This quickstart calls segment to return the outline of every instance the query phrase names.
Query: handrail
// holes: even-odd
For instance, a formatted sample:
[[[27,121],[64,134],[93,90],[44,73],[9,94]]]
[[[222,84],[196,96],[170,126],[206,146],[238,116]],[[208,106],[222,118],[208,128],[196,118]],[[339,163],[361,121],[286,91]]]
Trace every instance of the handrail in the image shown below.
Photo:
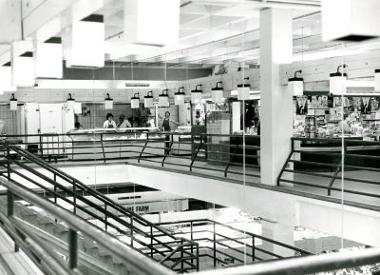
[[[313,254],[308,251],[280,242],[279,242],[257,234],[241,230],[230,225],[225,224],[220,222],[208,219],[194,219],[192,220],[183,220],[170,222],[166,222],[156,223],[158,225],[168,225],[173,224],[194,223],[203,222],[214,223],[221,226],[235,231],[244,234],[260,239],[266,241],[270,242],[274,244],[302,253],[306,255],[310,255]]]
[[[155,226],[155,224],[143,218],[135,213],[116,203],[107,197],[102,195],[101,193],[94,189],[90,188],[83,183],[59,169],[53,167],[44,160],[25,150],[21,149],[16,146],[9,146],[10,149],[15,151],[23,155],[51,172],[58,174],[65,180],[69,182],[75,182],[76,187],[78,187],[92,195],[97,199],[111,206],[126,215],[133,216],[134,220],[138,220],[145,226],[152,226],[159,231],[160,231],[169,235],[171,234],[168,231],[162,228]]]
[[[23,250],[31,259],[37,266],[40,265],[44,266],[45,264],[49,265],[47,267],[52,270],[55,274],[62,275],[75,275],[73,274],[81,275],[82,273],[77,269],[71,270],[65,266],[62,262],[51,249],[46,246],[43,241],[39,239],[32,233],[15,219],[12,217],[8,217],[0,211],[0,218],[2,226],[5,230],[11,237],[14,241],[17,246],[21,246]],[[34,254],[39,256],[39,260],[35,260]],[[24,236],[20,236],[21,232]],[[33,253],[34,255],[30,254]]]
[[[310,256],[286,259],[279,261],[269,261],[255,264],[224,269],[213,270],[196,273],[198,275],[262,275],[291,274],[311,274],[328,271],[367,265],[376,264],[380,262],[380,248],[368,248],[363,250],[347,251],[336,253],[323,254]]]
[[[84,233],[92,238],[102,246],[124,261],[143,273],[154,275],[175,274],[175,273],[150,259],[133,249],[124,244],[115,237],[110,234],[105,232],[75,215],[63,208],[57,206],[53,203],[21,185],[16,184],[11,181],[7,181],[0,178],[0,184],[4,186],[13,193],[29,202],[38,206],[57,218],[66,222],[71,228]]]
[[[73,197],[74,215],[76,212],[76,208],[80,210],[94,218],[103,222],[107,231],[107,226],[111,226],[121,233],[125,234],[126,232],[118,226],[108,222],[107,217],[115,221],[126,228],[130,229],[131,241],[132,248],[134,242],[149,248],[153,251],[158,253],[165,258],[165,253],[155,247],[156,244],[167,248],[170,253],[174,248],[166,244],[166,242],[158,239],[152,232],[157,231],[169,238],[178,242],[181,240],[169,232],[165,229],[160,227],[118,204],[113,201],[96,190],[90,188],[78,180],[51,165],[37,156],[27,151],[16,146],[7,145],[7,149],[8,153],[6,157],[10,163],[14,163],[20,167],[25,169],[35,175],[54,186],[54,191],[50,191],[57,197],[56,188],[63,190]],[[26,160],[34,163],[50,172],[54,174],[54,180],[47,176],[28,166],[23,162],[9,158],[8,156],[10,149]],[[79,190],[84,191],[98,200],[106,206],[103,208],[82,196],[75,194]],[[105,215],[104,219],[98,215],[76,204],[77,199],[99,211]],[[146,243],[138,238],[134,237],[135,232],[140,235],[151,240],[151,244]],[[58,176],[69,184],[68,186],[56,181]],[[141,229],[140,226],[150,227],[150,234]],[[17,171],[9,167],[5,167],[11,172],[20,175]],[[120,215],[130,218],[130,222],[121,218]],[[34,183],[46,190],[49,190],[36,183]],[[120,212],[116,214],[112,209]],[[144,253],[140,248],[139,252]],[[30,181],[34,182],[31,178]],[[153,258],[152,252],[151,257]]]
[[[181,249],[189,244],[191,242],[186,242],[188,243],[182,243],[175,248],[172,252],[167,255],[162,259],[161,258],[160,263],[164,263],[166,261],[172,256],[176,253]]]

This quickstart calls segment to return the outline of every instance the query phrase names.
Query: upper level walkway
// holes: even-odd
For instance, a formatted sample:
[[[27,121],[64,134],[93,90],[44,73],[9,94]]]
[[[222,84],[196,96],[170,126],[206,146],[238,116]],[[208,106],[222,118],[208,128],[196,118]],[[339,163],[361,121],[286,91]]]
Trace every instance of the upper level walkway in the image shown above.
[[[234,206],[270,221],[289,226],[301,225],[338,236],[342,235],[342,227],[346,238],[367,244],[378,244],[377,236],[371,231],[378,226],[380,205],[379,171],[377,156],[380,147],[378,143],[351,141],[343,146],[340,140],[313,140],[293,139],[291,151],[277,182],[270,186],[260,184],[260,137],[250,136],[244,137],[246,144],[243,145],[241,136],[222,135],[158,133],[128,133],[101,133],[42,136],[38,136],[37,141],[17,141],[16,145],[26,148],[49,161],[88,185],[132,182],[180,195],[228,206]],[[345,153],[346,166],[342,167],[340,154],[342,147]],[[353,163],[353,159],[363,159]],[[357,229],[363,224],[363,229]],[[343,174],[344,180],[339,179]]]

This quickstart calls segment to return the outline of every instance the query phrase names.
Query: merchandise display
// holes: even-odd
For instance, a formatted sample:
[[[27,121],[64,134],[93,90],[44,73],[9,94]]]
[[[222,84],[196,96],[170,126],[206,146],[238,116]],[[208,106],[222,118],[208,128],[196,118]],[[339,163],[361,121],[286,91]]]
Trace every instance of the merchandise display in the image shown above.
[[[342,104],[342,97],[338,96],[317,95],[307,96],[306,95],[299,97],[295,97],[294,102],[294,115],[293,132],[295,137],[318,138],[338,138],[343,134],[347,137],[361,137],[366,140],[379,140],[380,132],[380,109],[379,107],[380,97],[365,97],[359,96],[351,97],[347,96],[343,98],[343,107]]]

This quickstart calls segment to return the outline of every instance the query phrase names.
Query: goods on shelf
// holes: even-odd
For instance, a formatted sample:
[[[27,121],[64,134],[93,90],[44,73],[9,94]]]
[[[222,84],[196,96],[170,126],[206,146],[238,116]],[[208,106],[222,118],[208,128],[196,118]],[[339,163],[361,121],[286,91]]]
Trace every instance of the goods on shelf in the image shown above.
[[[294,101],[294,118],[293,129],[294,136],[301,136],[311,138],[338,137],[342,135],[349,136],[362,137],[366,139],[374,139],[378,140],[380,135],[380,97],[343,97],[345,98],[322,95],[316,96],[308,96],[296,97]]]

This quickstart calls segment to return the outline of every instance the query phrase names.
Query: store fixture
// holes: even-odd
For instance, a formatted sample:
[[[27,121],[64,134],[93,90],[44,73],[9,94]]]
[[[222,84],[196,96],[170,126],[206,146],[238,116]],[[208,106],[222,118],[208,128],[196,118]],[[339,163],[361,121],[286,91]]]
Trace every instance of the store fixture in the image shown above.
[[[144,96],[144,107],[147,108],[152,108],[153,106],[153,99],[154,101],[153,95],[153,91],[148,91],[146,96]]]
[[[183,87],[179,87],[177,92],[174,95],[174,97],[175,105],[180,106],[180,105],[184,105],[185,103],[185,96],[184,87],[182,86]]]
[[[347,73],[344,72],[344,69],[348,67],[346,64],[342,64],[337,67],[337,71],[333,73],[330,74],[329,83],[329,90],[331,94],[336,95],[342,95],[346,94],[347,90],[347,82],[346,84],[347,78]]]
[[[12,96],[10,100],[10,110],[15,111],[17,111],[17,106],[18,102],[16,98],[15,97],[14,93],[12,93]]]
[[[303,78],[299,77],[299,74],[302,74],[302,70],[298,70],[294,73],[294,77],[288,79],[288,89],[289,93],[291,93],[295,96],[302,96],[303,94]]]
[[[191,91],[191,103],[194,104],[200,104],[202,99],[202,84],[197,84],[195,90],[194,90]]]
[[[105,110],[112,110],[113,108],[113,99],[111,98],[109,93],[107,93],[106,96],[107,96],[104,101],[104,106]]]
[[[131,98],[131,108],[134,109],[139,109],[140,100],[139,95],[139,93],[135,93]]]
[[[70,94],[69,92],[67,101],[67,105],[70,109],[74,109],[75,107],[75,99],[73,98],[71,92]]]
[[[224,82],[220,81],[216,83],[216,87],[214,88],[212,88],[211,92],[212,100],[215,104],[219,104],[223,103],[223,96],[224,92],[223,87],[223,83]]]
[[[375,88],[373,89],[377,92],[380,92],[380,69],[375,69],[374,82],[375,80]]]
[[[168,107],[170,106],[169,101],[168,89],[165,89],[161,91],[163,92],[159,95],[159,97],[158,106],[161,107]]]

